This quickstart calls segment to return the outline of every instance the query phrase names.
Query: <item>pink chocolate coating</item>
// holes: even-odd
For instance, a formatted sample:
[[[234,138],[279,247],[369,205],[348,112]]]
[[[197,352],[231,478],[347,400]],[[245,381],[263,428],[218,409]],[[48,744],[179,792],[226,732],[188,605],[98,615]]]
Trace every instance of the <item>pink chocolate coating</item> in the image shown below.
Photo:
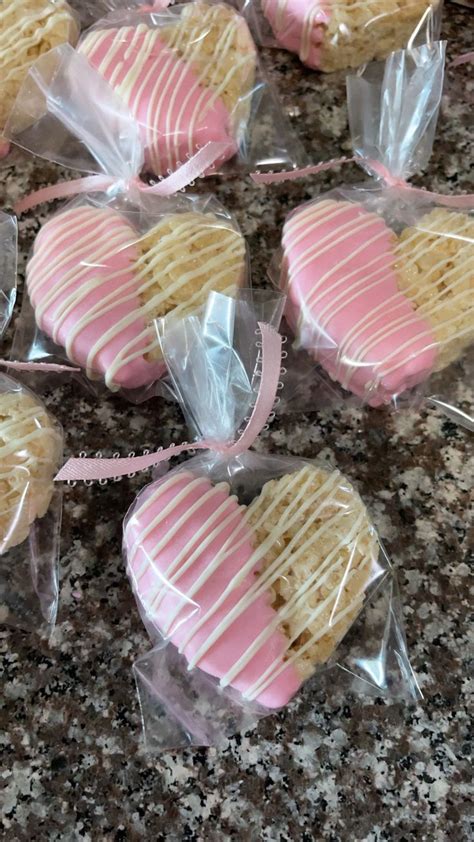
[[[197,77],[189,65],[174,54],[158,36],[159,30],[142,26],[92,31],[82,40],[78,48],[93,66],[124,100],[138,122],[145,153],[145,162],[148,168],[157,174],[165,174],[168,169],[174,169],[207,142],[214,141],[228,143],[228,149],[216,163],[220,164],[234,156],[238,146],[232,136],[230,116],[223,102],[209,89],[200,85]]]
[[[263,11],[271,26],[276,39],[281,45],[290,51],[298,54],[303,62],[310,67],[318,69],[320,64],[321,45],[324,39],[325,28],[329,20],[330,14],[328,10],[329,0],[323,3],[316,0],[271,0],[263,0]]]
[[[64,346],[71,361],[86,369],[90,377],[103,376],[110,388],[133,388],[152,383],[164,373],[163,361],[149,363],[143,355],[155,338],[153,328],[146,322],[142,303],[139,298],[134,264],[140,255],[136,242],[139,235],[120,214],[110,209],[85,206],[71,209],[58,214],[42,227],[35,241],[33,255],[27,266],[27,287],[39,327],[58,344]]]
[[[239,604],[254,582],[258,564],[252,565],[240,582],[237,577],[254,552],[251,529],[243,520],[243,509],[229,493],[227,484],[213,486],[208,479],[183,470],[149,485],[136,501],[125,525],[124,540],[128,571],[136,595],[150,622],[182,651],[188,662],[197,659],[196,666],[221,680],[276,617],[270,602],[270,594],[266,591],[245,605]],[[276,659],[282,659],[288,643],[278,628],[258,647],[251,658],[230,682],[231,686],[243,693],[255,684]],[[293,665],[288,665],[257,697],[256,701],[269,708],[284,706],[296,692],[301,681]],[[233,610],[235,616],[224,630],[216,631]],[[199,648],[208,643],[210,647],[198,657]],[[226,588],[228,593],[219,605]],[[209,642],[215,632],[216,640]]]
[[[303,347],[307,348],[336,381],[374,406],[380,405],[424,380],[432,369],[436,354],[436,341],[429,324],[416,313],[410,300],[398,290],[394,251],[395,237],[382,218],[355,203],[329,200],[302,205],[285,222],[283,237],[284,263],[286,275],[282,280],[288,284],[288,317]]]

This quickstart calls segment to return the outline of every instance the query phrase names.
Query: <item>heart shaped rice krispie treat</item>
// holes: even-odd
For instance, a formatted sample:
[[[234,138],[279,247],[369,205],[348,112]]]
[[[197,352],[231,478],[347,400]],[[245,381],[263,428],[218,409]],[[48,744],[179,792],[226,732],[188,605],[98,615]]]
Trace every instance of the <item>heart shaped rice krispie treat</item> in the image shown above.
[[[124,544],[128,571],[134,592],[148,619],[162,635],[169,638],[187,658],[189,670],[196,667],[218,678],[221,687],[232,686],[245,697],[272,709],[286,704],[317,666],[326,662],[360,611],[368,585],[373,578],[378,556],[378,540],[358,493],[341,474],[306,465],[299,470],[267,483],[249,507],[239,505],[226,483],[212,484],[209,479],[186,469],[177,471],[145,488],[128,515],[124,531]]]
[[[271,26],[277,40],[283,47],[298,54],[302,62],[310,67],[328,72],[351,67],[357,67],[371,60],[384,58],[391,52],[405,47],[429,8],[438,9],[439,0],[352,0],[263,0],[263,11]]]
[[[170,24],[154,28],[144,21],[135,26],[93,30],[86,35],[77,48],[122,98],[139,124],[148,169],[157,174],[165,174],[210,141],[224,142],[228,147],[217,163],[225,162],[236,153],[239,130],[248,117],[256,64],[256,49],[245,21],[236,11],[222,4],[211,5],[199,2],[184,6],[179,19],[169,15]]]
[[[301,206],[286,221],[283,234],[283,270],[281,282],[288,292],[287,314],[300,342],[342,387],[378,406],[425,380],[430,373],[443,367],[458,357],[473,339],[474,290],[473,283],[474,247],[474,220],[467,214],[438,209],[422,217],[415,226],[404,230],[398,238],[381,217],[356,203],[328,199]]]
[[[139,234],[122,214],[109,208],[98,208],[87,205],[70,209],[56,215],[42,227],[35,241],[33,255],[27,266],[27,286],[38,326],[56,342],[64,347],[70,361],[85,368],[88,378],[102,377],[110,389],[134,388],[149,384],[163,375],[165,369],[153,320],[170,312],[184,316],[198,309],[212,290],[232,295],[245,277],[246,253],[244,237],[228,223],[211,213],[186,212],[166,215],[147,233]]]
[[[41,403],[30,393],[25,390],[0,392],[0,556],[9,549],[21,543],[27,538],[32,523],[46,514],[51,500],[54,488],[53,478],[59,466],[62,450],[62,439],[58,428]]]
[[[75,43],[79,34],[78,25],[71,9],[63,0],[0,0],[0,143],[4,155],[8,151],[9,145],[1,140],[1,134],[13,104],[30,67],[38,57],[54,47],[64,43]]]

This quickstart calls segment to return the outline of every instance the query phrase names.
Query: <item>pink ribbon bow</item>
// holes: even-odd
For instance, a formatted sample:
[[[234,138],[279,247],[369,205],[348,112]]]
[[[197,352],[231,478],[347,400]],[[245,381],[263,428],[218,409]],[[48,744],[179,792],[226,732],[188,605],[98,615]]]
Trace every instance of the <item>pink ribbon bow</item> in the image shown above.
[[[273,327],[264,323],[259,323],[262,339],[262,371],[259,392],[251,415],[247,425],[237,441],[229,443],[204,441],[171,446],[164,450],[160,449],[153,453],[140,456],[119,458],[70,458],[55,477],[55,481],[86,480],[105,480],[144,470],[183,452],[196,449],[214,450],[228,458],[239,455],[249,449],[263,428],[269,418],[275,401],[280,375],[282,337]]]
[[[258,184],[270,184],[299,179],[308,175],[316,174],[320,172],[334,169],[338,166],[350,163],[364,164],[390,187],[402,189],[432,200],[441,205],[454,208],[470,209],[474,208],[474,194],[463,194],[455,196],[449,196],[413,186],[403,179],[392,175],[385,165],[377,161],[354,156],[349,158],[343,157],[303,168],[279,173],[251,173],[251,179]]]
[[[148,186],[137,176],[132,177],[127,184],[128,187],[134,187],[141,192],[166,197],[170,196],[187,186],[214,164],[219,157],[227,151],[229,145],[225,142],[212,141],[208,143],[194,155],[171,174],[154,185]],[[115,176],[96,174],[46,187],[32,193],[16,203],[14,209],[17,215],[31,209],[44,202],[48,202],[55,199],[66,198],[80,194],[95,192],[102,192],[119,183],[121,179]]]

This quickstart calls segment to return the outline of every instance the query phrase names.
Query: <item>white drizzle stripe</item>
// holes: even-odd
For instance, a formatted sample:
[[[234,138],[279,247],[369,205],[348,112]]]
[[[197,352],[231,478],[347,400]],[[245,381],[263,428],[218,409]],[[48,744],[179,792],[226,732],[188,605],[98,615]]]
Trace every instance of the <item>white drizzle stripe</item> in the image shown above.
[[[347,206],[345,205],[343,209],[331,207],[331,211],[327,212],[328,206],[332,206],[333,202],[322,201],[315,206],[309,209],[312,213],[308,212],[299,214],[293,219],[299,223],[291,225],[292,218],[285,223],[283,239],[283,246],[288,246],[293,249],[316,230],[321,223],[325,224],[341,214]],[[291,235],[291,242],[288,241]],[[300,230],[299,234],[295,233]],[[324,242],[319,240],[318,243]],[[332,236],[333,232],[332,233],[328,236]]]
[[[374,220],[370,218],[359,217],[357,221],[350,220],[340,225],[337,231],[338,236],[335,239],[335,232],[331,231],[326,235],[318,239],[312,244],[296,259],[291,264],[291,275],[295,275],[301,272],[314,260],[315,256],[320,257],[333,249],[346,239],[346,231],[352,235],[361,234],[365,229],[373,226]],[[363,245],[368,245],[372,242],[378,239],[382,235],[387,238],[387,232],[382,230],[373,238]],[[319,225],[311,225],[309,233],[316,231]],[[361,250],[360,248],[352,253],[357,255]],[[325,219],[320,221],[324,223]]]
[[[186,548],[187,553],[194,546],[194,551],[190,554],[182,568],[178,569],[175,575],[165,579],[173,588],[186,570],[192,566],[203,550],[205,550],[234,520],[238,519],[240,528],[233,533],[236,537],[246,528],[241,516],[241,507],[234,508],[224,518],[219,525],[210,532],[201,545],[196,545],[196,541],[190,541]],[[174,611],[169,610],[168,623],[163,625],[163,630],[166,635],[171,635],[173,624],[181,609],[181,604],[177,604]],[[151,592],[147,596],[147,602],[153,610],[156,610],[157,602],[161,602],[164,597],[164,593],[159,594]],[[200,535],[212,520],[210,518],[206,525],[199,530]],[[188,600],[188,595],[182,594],[183,601]],[[223,510],[223,506],[220,506],[219,513]],[[218,518],[213,518],[213,522]],[[180,554],[184,557],[184,552]]]
[[[66,3],[55,3],[45,2],[43,7],[35,8],[29,3],[20,0],[16,2],[10,0],[10,2],[3,2],[0,8],[0,63],[2,88],[5,92],[5,102],[13,94],[31,65],[45,49],[60,42],[75,38],[77,28],[70,10]]]
[[[222,490],[226,488],[227,483],[222,483],[205,491],[192,505],[187,508],[177,520],[171,529],[168,530],[165,536],[154,545],[150,552],[151,556],[154,558],[160,554],[164,548],[168,546],[174,535],[180,531],[193,516],[197,512],[211,500],[219,495]],[[163,573],[166,582],[174,584],[171,579],[178,566],[180,556],[176,556],[169,568]],[[181,502],[187,497],[190,489],[189,486],[182,491],[177,499]],[[153,521],[155,528],[163,518],[160,516]],[[191,541],[193,545],[196,539],[196,535],[192,535]],[[180,575],[185,571],[179,571]],[[202,484],[200,480],[198,484]],[[180,579],[177,575],[176,579]]]
[[[351,255],[336,264],[321,277],[313,289],[311,295],[308,299],[307,304],[310,308],[315,303],[317,289],[327,282],[328,280],[344,266],[351,261],[351,259],[359,254],[369,246],[386,236],[385,232],[381,231],[358,248],[353,251]]]
[[[425,294],[428,283],[432,284],[437,297],[431,304],[417,307],[415,313],[420,317],[428,318],[428,323],[431,323],[429,317],[444,307],[444,301],[440,300],[443,295],[451,295],[457,283],[463,283],[469,274],[469,270],[458,279],[456,277],[464,264],[459,262],[459,255],[463,253],[463,248],[456,255],[454,267],[446,273],[442,273],[438,281],[431,280],[431,274],[440,269],[447,262],[446,258],[440,261],[428,270],[420,294]],[[377,363],[377,380],[386,377],[407,363],[414,355],[408,349],[426,335],[427,347],[434,341],[430,331],[420,331],[412,339],[406,342]],[[419,261],[424,261],[427,255],[436,249],[438,243],[435,238],[431,243],[425,243],[412,252],[412,256],[405,265],[409,271],[410,266]],[[447,218],[445,231],[439,226],[436,231],[431,231],[420,225],[411,236],[403,241],[404,248],[419,235],[420,230],[437,237],[451,235],[449,224],[452,218]],[[400,327],[410,323],[402,319],[392,320],[390,332],[385,329],[372,337],[375,341],[378,336],[386,337],[395,334]],[[460,220],[460,226],[451,231],[455,237],[468,228],[468,217]],[[400,361],[387,368],[390,359],[396,354],[407,351],[406,356]],[[449,338],[449,342],[457,341],[465,331],[461,326],[457,332],[453,332]],[[402,289],[402,294],[412,301],[416,301],[417,296],[409,295],[414,285]],[[449,301],[448,306],[452,305],[470,294],[467,292],[460,295],[453,295]],[[363,353],[368,354],[376,342],[359,351],[355,361],[361,360]],[[441,325],[444,329],[448,324],[454,324],[462,317],[458,316],[448,321],[444,320]],[[345,382],[349,383],[351,374],[355,369],[355,365],[350,371],[346,373]],[[385,310],[385,315],[392,313],[397,307],[390,307]]]
[[[472,330],[472,325],[458,331],[456,333],[444,338],[436,338],[436,344],[437,348],[450,343],[455,339],[458,339],[465,335],[469,335]],[[443,322],[442,327],[446,328],[453,324],[453,325],[457,324],[460,318],[459,314],[450,319]],[[403,362],[399,362],[384,371],[383,376],[389,375],[403,364]]]

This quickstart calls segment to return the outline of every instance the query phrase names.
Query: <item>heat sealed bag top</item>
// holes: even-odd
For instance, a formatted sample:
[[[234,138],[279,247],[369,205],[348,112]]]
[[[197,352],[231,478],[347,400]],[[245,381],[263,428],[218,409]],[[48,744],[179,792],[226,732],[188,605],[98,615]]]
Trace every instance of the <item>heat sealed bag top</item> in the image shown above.
[[[351,393],[374,408],[420,394],[442,394],[442,390],[462,375],[462,364],[474,339],[474,222],[472,197],[441,196],[408,186],[405,180],[427,164],[432,146],[443,83],[445,44],[439,43],[392,54],[385,64],[368,65],[360,74],[348,77],[349,118],[355,152],[361,165],[374,175],[370,181],[335,189],[293,210],[286,219],[275,279],[288,295],[287,317],[296,337],[296,346],[305,349],[346,396]],[[457,416],[463,424],[463,412]]]
[[[256,29],[261,44],[283,47],[299,56],[302,62],[313,69],[328,72],[359,66],[370,61],[384,59],[389,53],[418,43],[428,35],[431,40],[439,37],[443,0],[368,0],[364,3],[351,0],[242,0],[241,6]]]
[[[398,610],[392,570],[369,512],[351,481],[328,463],[260,453],[248,449],[237,436],[265,384],[267,354],[274,357],[279,350],[268,344],[270,328],[249,315],[248,304],[213,295],[204,314],[177,322],[165,319],[160,326],[163,353],[198,446],[208,448],[142,489],[124,521],[124,552],[127,570],[142,618],[156,648],[134,664],[148,748],[217,744],[232,733],[255,724],[259,718],[287,705],[313,675],[343,659],[344,669],[390,696],[416,695],[416,681],[410,669]],[[339,646],[355,623],[359,630],[357,646],[342,655]]]
[[[35,394],[7,375],[0,373],[0,479],[1,499],[0,524],[0,622],[35,630],[51,627],[55,620],[58,600],[58,564],[61,515],[61,487],[54,484],[53,479],[62,459],[63,435],[60,427]]]
[[[249,271],[246,244],[233,217],[212,196],[177,193],[169,196],[157,195],[136,177],[143,161],[143,148],[136,123],[122,102],[79,53],[64,47],[35,65],[25,84],[10,121],[12,136],[25,146],[53,160],[70,161],[79,149],[85,171],[93,172],[94,161],[106,175],[107,188],[98,175],[86,182],[87,192],[72,200],[41,227],[26,268],[27,293],[12,352],[15,359],[34,361],[49,360],[81,366],[85,383],[103,383],[112,391],[122,390],[135,402],[157,393],[165,369],[153,321],[171,312],[183,316],[199,309],[212,289],[232,296],[240,286],[249,284]],[[33,124],[31,116],[43,96],[44,124]]]

